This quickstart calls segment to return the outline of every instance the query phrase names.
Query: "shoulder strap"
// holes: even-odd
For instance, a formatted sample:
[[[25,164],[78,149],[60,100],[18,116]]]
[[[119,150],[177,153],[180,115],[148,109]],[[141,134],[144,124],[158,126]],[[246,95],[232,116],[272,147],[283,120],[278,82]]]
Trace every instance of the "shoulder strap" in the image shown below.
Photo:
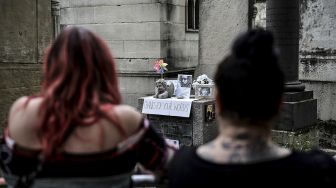
[[[109,110],[115,106],[117,105],[111,104],[105,104],[103,105],[102,105],[101,109],[100,109],[102,113],[101,115],[109,121],[114,124],[114,125],[118,130],[122,136],[126,138],[126,133],[125,131],[120,124],[120,120],[118,119],[119,117],[114,114],[110,114]]]

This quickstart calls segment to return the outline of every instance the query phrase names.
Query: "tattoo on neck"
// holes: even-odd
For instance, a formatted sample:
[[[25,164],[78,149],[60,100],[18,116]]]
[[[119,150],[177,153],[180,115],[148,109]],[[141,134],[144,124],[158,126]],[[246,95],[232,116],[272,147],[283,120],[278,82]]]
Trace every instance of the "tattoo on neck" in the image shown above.
[[[243,156],[239,151],[235,150],[229,155],[229,161],[234,162],[240,162],[244,161]]]
[[[239,133],[241,134],[237,134],[234,138],[240,140],[246,140],[251,138],[251,136],[247,133]]]
[[[222,142],[222,147],[225,149],[231,149],[232,147],[231,143],[228,143],[224,142],[223,144]]]
[[[229,142],[224,142],[221,144],[223,149],[227,152],[229,153],[228,160],[232,162],[240,162],[256,160],[260,160],[260,159],[269,157],[275,155],[275,150],[273,146],[268,144],[267,140],[266,140],[261,137],[257,137],[252,139],[247,135],[242,135],[241,137],[241,141],[243,141],[243,143]]]

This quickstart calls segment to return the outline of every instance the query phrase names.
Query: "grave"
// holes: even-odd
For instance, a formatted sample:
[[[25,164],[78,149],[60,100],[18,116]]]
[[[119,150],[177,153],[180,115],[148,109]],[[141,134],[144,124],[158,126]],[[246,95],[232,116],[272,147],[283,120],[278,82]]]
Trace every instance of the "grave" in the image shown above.
[[[155,130],[160,134],[171,141],[176,143],[180,146],[198,146],[207,142],[215,138],[218,132],[215,117],[215,99],[178,99],[174,98],[164,99],[155,99],[151,97],[143,97],[138,99],[138,110],[144,114],[150,121]]]

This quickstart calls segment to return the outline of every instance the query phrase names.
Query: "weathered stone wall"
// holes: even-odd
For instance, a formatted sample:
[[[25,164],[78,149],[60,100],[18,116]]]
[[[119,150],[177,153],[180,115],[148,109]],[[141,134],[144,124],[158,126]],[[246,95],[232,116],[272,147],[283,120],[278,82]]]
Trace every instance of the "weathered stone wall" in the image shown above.
[[[233,40],[242,32],[247,31],[248,27],[248,1],[226,0],[204,0],[200,2],[200,27],[199,36],[199,65],[197,69],[196,75],[207,74],[211,78],[213,78],[214,72],[220,60],[221,60],[230,52],[230,48]]]
[[[307,90],[311,90],[314,91],[314,96],[318,101],[318,118],[322,120],[336,120],[336,41],[336,1],[332,0],[301,0],[301,10],[300,47],[299,78],[305,85]],[[256,17],[256,25],[263,27],[266,27],[266,7],[264,1],[258,1],[255,5],[258,9],[258,13]]]
[[[314,98],[318,98],[318,117],[322,120],[336,120],[336,43],[336,1],[332,0],[303,0],[301,7],[301,20],[302,24],[301,28],[300,49],[300,67],[299,71],[300,75],[300,79],[304,82],[307,88],[314,91]]]
[[[318,99],[317,106],[317,117],[321,120],[315,126],[308,130],[302,130],[301,132],[273,131],[273,136],[274,141],[280,144],[291,148],[302,149],[309,149],[316,146],[325,149],[328,153],[336,154],[336,146],[335,142],[336,134],[335,130],[336,110],[336,55],[336,1],[332,0],[302,0],[300,10],[301,17],[300,40],[300,51],[299,74],[299,79],[306,85],[306,90],[310,90],[314,92],[314,98]],[[256,17],[256,25],[266,27],[266,11],[265,0],[259,0],[255,5],[258,9],[258,13]]]
[[[52,38],[51,7],[50,1],[42,0],[2,0],[0,3],[0,65],[0,121],[2,126],[10,107],[14,100],[23,95],[29,95],[38,91],[39,90],[41,74],[40,71],[42,55],[45,47],[48,45]]]
[[[185,26],[186,18],[186,0],[166,0],[167,4],[162,5],[167,7],[165,7],[167,14],[166,19],[166,23],[168,27],[168,42],[167,57],[176,69],[195,68],[198,64],[198,45],[199,37],[198,32],[186,32],[186,24]]]
[[[163,58],[169,63],[168,67],[169,71],[192,68],[196,67],[198,54],[198,33],[189,34],[185,32],[185,1],[179,0],[98,0],[93,1],[85,0],[61,0],[61,25],[73,25],[82,26],[90,29],[105,39],[109,45],[116,60],[118,72],[120,76],[120,85],[124,103],[137,106],[137,98],[154,94],[154,82],[159,75],[155,74],[153,70],[153,62],[159,58]]]

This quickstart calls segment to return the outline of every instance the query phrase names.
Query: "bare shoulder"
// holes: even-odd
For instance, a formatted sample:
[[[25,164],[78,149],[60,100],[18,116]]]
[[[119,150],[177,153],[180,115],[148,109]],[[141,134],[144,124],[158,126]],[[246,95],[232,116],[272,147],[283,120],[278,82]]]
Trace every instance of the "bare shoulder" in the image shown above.
[[[35,112],[37,111],[39,107],[42,102],[43,98],[40,97],[36,98],[29,99],[27,96],[23,96],[16,100],[11,107],[9,116],[10,115],[11,117],[12,115],[15,116],[17,112],[18,113],[30,113]],[[29,103],[28,101],[29,100]]]
[[[9,121],[12,122],[18,119],[14,117],[16,117],[18,116],[23,118],[33,114],[36,113],[42,101],[42,98],[34,98],[29,100],[29,99],[27,96],[23,96],[15,101],[12,105],[9,114]],[[28,99],[29,101],[28,103]]]
[[[136,109],[130,106],[126,105],[118,105],[114,110],[119,119],[121,125],[125,131],[129,134],[131,134],[135,132],[139,127],[141,122],[142,116]]]
[[[38,116],[39,106],[40,106],[43,99],[41,98],[34,98],[29,100],[27,96],[17,99],[12,105],[9,113],[8,126],[9,131],[12,138],[22,145],[27,146],[26,144],[28,144],[28,146],[31,146],[30,142],[35,139],[36,131],[36,127],[38,120]]]
[[[26,102],[27,102],[28,98],[27,96],[23,96],[23,97],[18,98],[12,105],[10,109],[10,116],[13,112],[14,113],[18,110],[19,110],[24,107]]]

